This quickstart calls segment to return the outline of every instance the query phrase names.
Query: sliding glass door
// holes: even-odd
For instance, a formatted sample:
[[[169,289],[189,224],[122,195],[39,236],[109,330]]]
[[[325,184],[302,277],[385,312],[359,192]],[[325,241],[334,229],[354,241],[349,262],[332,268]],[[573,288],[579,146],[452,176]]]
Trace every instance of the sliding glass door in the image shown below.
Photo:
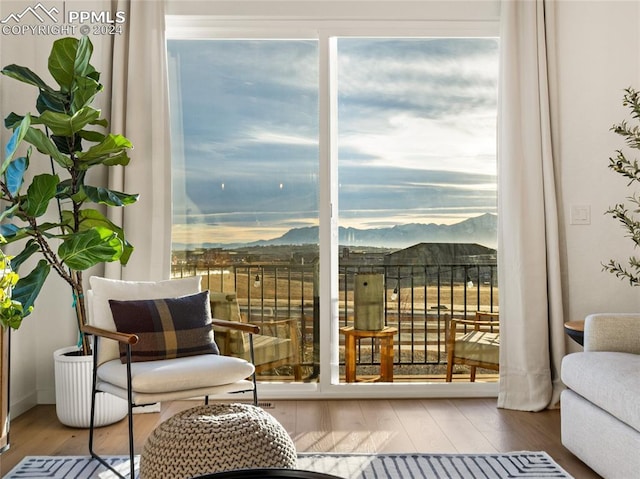
[[[277,38],[250,30],[216,37],[215,28],[207,38],[170,38],[168,42],[173,160],[172,276],[202,275],[204,288],[234,295],[241,320],[260,324],[267,347],[258,380],[285,388],[291,384],[322,391],[345,385],[345,328],[370,329],[394,328],[390,353],[377,339],[359,339],[352,350],[357,379],[374,380],[390,358],[393,385],[444,382],[448,320],[470,316],[477,310],[498,311],[496,262],[496,116],[498,40],[488,35],[464,36],[343,33],[317,29],[303,35],[278,34]],[[479,373],[477,381],[497,381],[495,372]]]
[[[370,329],[395,328],[394,381],[441,381],[447,361],[447,330],[451,317],[471,319],[477,310],[498,311],[498,297],[496,267],[497,226],[496,127],[498,43],[495,38],[375,38],[350,37],[336,39],[338,139],[340,326]],[[358,369],[363,377],[373,378],[378,372],[382,354],[378,339],[364,339],[357,346]],[[481,378],[496,381],[495,371],[487,371]]]

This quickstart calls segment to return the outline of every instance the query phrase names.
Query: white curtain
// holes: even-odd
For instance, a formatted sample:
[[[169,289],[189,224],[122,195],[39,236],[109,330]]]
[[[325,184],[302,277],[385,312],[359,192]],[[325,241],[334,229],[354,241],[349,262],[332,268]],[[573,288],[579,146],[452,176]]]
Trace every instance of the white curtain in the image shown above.
[[[498,238],[501,332],[499,407],[531,411],[540,410],[557,405],[561,388],[559,376],[560,361],[565,352],[560,263],[560,249],[549,97],[550,82],[547,65],[550,42],[553,4],[542,0],[503,0],[501,14],[501,58],[498,141],[499,221]]]
[[[111,124],[112,130],[125,136],[133,143],[134,149],[130,152],[131,162],[124,168],[113,168],[108,187],[129,193],[139,193],[140,197],[137,203],[113,212],[111,218],[115,223],[123,226],[128,241],[134,246],[135,250],[127,266],[122,269],[118,263],[108,263],[105,270],[105,277],[139,280],[156,280],[168,278],[170,269],[171,223],[171,164],[169,134],[168,87],[166,63],[164,1],[112,0],[112,10],[126,12],[125,31],[120,35],[114,35],[113,44]]]

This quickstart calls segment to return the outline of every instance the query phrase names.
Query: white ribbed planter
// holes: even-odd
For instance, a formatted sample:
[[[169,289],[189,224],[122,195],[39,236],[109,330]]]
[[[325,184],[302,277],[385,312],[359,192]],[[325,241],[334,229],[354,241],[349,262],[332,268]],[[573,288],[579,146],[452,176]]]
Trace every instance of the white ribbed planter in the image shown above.
[[[56,411],[59,421],[63,424],[71,427],[88,428],[90,423],[92,376],[92,356],[65,355],[65,353],[77,351],[77,347],[73,346],[54,351],[56,406]],[[127,402],[113,395],[99,392],[96,397],[96,405],[95,426],[99,427],[117,422],[127,415]]]

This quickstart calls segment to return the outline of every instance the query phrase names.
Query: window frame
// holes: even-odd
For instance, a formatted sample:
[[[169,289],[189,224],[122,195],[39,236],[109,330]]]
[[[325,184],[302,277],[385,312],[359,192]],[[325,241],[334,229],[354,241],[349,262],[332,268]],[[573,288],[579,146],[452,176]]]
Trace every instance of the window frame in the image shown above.
[[[338,186],[337,175],[338,163],[337,130],[337,118],[337,38],[344,37],[397,38],[470,37],[499,37],[498,17],[476,21],[462,20],[381,20],[287,19],[268,17],[257,18],[249,15],[238,17],[223,15],[200,16],[171,14],[166,16],[166,40],[196,39],[318,39],[319,71],[319,201],[320,305],[320,377],[317,383],[260,383],[261,398],[283,399],[340,398],[360,398],[497,397],[499,383],[431,383],[427,382],[347,384],[339,382],[338,342],[338,217],[333,213],[338,211]],[[395,4],[395,2],[368,2],[378,4]],[[478,2],[483,5],[495,2]],[[425,2],[402,2],[416,4]]]

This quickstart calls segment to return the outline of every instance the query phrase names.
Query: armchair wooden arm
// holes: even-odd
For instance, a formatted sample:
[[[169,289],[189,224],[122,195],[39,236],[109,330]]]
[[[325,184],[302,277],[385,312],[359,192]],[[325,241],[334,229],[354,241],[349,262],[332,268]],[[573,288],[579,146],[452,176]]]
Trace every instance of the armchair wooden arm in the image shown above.
[[[243,323],[212,318],[212,322],[213,326],[217,326],[249,333],[252,334],[259,334],[260,330],[259,326],[249,323]]]
[[[88,325],[84,325],[81,329],[83,333],[106,338],[118,341],[118,342],[127,343],[132,345],[138,343],[139,337],[135,334],[123,333],[115,331],[111,331],[96,327]]]
[[[273,325],[283,325],[290,324],[298,320],[295,318],[286,318],[284,319],[270,320],[266,320],[265,319],[264,324]]]
[[[135,334],[123,333],[115,331],[111,331],[89,325],[85,325],[81,329],[83,333],[103,337],[125,343],[135,344],[139,341],[139,337]],[[218,326],[241,331],[253,334],[259,334],[260,329],[257,325],[246,323],[240,323],[212,318],[212,324]]]

